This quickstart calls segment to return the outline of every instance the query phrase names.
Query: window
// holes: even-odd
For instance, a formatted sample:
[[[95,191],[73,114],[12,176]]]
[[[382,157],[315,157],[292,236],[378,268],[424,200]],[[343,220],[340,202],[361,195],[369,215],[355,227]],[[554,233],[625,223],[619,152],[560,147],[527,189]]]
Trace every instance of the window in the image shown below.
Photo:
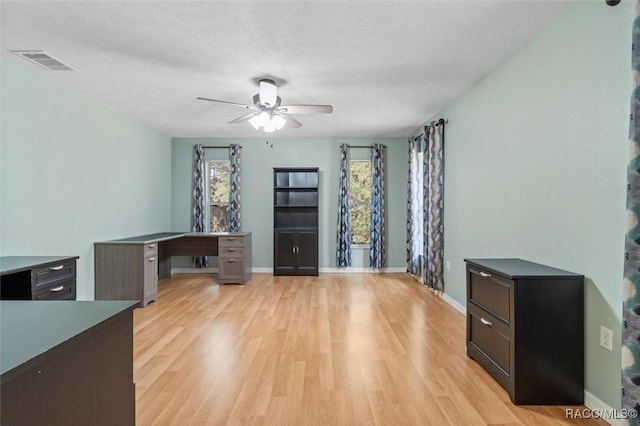
[[[227,232],[229,229],[229,209],[230,187],[230,161],[208,161],[208,168],[209,207],[209,232]]]
[[[351,228],[351,244],[370,244],[370,238],[371,198],[371,161],[350,161],[349,165],[350,204]]]

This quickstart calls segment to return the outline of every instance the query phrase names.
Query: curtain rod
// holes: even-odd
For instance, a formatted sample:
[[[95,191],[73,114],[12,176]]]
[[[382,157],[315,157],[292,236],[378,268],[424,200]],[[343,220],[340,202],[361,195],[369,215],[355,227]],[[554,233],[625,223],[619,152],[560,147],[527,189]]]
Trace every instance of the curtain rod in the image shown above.
[[[204,149],[227,149],[231,148],[231,146],[203,146]]]
[[[440,125],[444,127],[444,125],[449,121],[442,118],[440,118],[435,124],[435,126],[440,126]],[[414,141],[418,140],[420,137],[424,136],[424,133],[422,133],[420,134],[414,138]]]
[[[371,148],[374,146],[372,145],[351,145],[347,144],[347,147],[350,148]],[[383,148],[386,148],[386,145],[382,145]]]

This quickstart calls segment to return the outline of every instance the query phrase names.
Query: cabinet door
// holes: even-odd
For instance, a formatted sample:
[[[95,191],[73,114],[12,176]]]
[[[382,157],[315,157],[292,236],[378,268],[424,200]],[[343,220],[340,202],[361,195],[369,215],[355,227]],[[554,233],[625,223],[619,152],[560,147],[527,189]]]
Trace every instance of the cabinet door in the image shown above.
[[[158,261],[156,256],[144,258],[144,267],[143,290],[143,296],[142,307],[146,306],[149,302],[157,300],[157,291],[158,269]]]
[[[295,261],[296,233],[293,231],[276,230],[274,233],[274,273],[276,274],[279,272],[285,273],[294,270],[295,266]]]
[[[317,273],[318,266],[317,243],[317,231],[299,231],[297,234],[297,247],[296,251],[297,255],[297,268],[302,273]]]

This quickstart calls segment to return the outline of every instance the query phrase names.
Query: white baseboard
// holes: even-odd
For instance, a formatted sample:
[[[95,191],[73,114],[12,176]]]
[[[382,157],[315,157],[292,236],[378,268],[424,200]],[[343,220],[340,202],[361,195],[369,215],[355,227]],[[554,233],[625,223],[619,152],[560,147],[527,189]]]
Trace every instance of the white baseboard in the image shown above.
[[[611,413],[615,412],[620,413],[620,410],[616,410],[600,399],[591,393],[585,390],[584,393],[584,404],[588,409],[593,410],[598,412]],[[608,423],[613,426],[622,426],[628,424],[626,420],[622,419],[610,419],[603,415],[602,419]]]
[[[343,273],[347,274],[352,273],[402,273],[406,272],[406,268],[404,267],[373,268],[365,267],[347,267],[343,268],[333,267],[323,267],[319,268],[319,273]]]
[[[216,273],[218,272],[218,268],[172,268],[170,273],[197,274]]]
[[[406,272],[406,269],[402,267],[376,268],[352,267],[345,268],[329,267],[318,268],[320,273],[402,273]],[[194,274],[201,273],[217,273],[219,268],[172,268],[172,273],[183,273],[187,274],[190,273]],[[252,267],[252,273],[273,273],[273,267]]]
[[[459,312],[464,316],[466,316],[466,307],[455,300],[445,293],[442,293],[442,299],[451,306]]]

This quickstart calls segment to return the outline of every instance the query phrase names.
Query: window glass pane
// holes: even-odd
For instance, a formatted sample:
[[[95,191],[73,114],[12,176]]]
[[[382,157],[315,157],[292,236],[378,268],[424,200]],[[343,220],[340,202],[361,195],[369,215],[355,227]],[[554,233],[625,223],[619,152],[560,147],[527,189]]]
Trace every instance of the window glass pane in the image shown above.
[[[355,202],[363,202],[370,203],[371,199],[371,161],[350,161],[350,195],[352,203]]]
[[[210,188],[209,199],[210,203],[229,203],[230,179],[230,162],[226,161],[209,161],[209,190]]]
[[[371,161],[350,161],[350,194],[351,216],[351,228],[352,244],[369,244],[370,240],[371,184]]]
[[[368,204],[356,204],[351,206],[351,228],[352,244],[369,244],[370,240],[370,218],[371,206]]]
[[[210,232],[227,232],[229,229],[229,204],[225,205],[210,205],[210,226],[209,228]]]

